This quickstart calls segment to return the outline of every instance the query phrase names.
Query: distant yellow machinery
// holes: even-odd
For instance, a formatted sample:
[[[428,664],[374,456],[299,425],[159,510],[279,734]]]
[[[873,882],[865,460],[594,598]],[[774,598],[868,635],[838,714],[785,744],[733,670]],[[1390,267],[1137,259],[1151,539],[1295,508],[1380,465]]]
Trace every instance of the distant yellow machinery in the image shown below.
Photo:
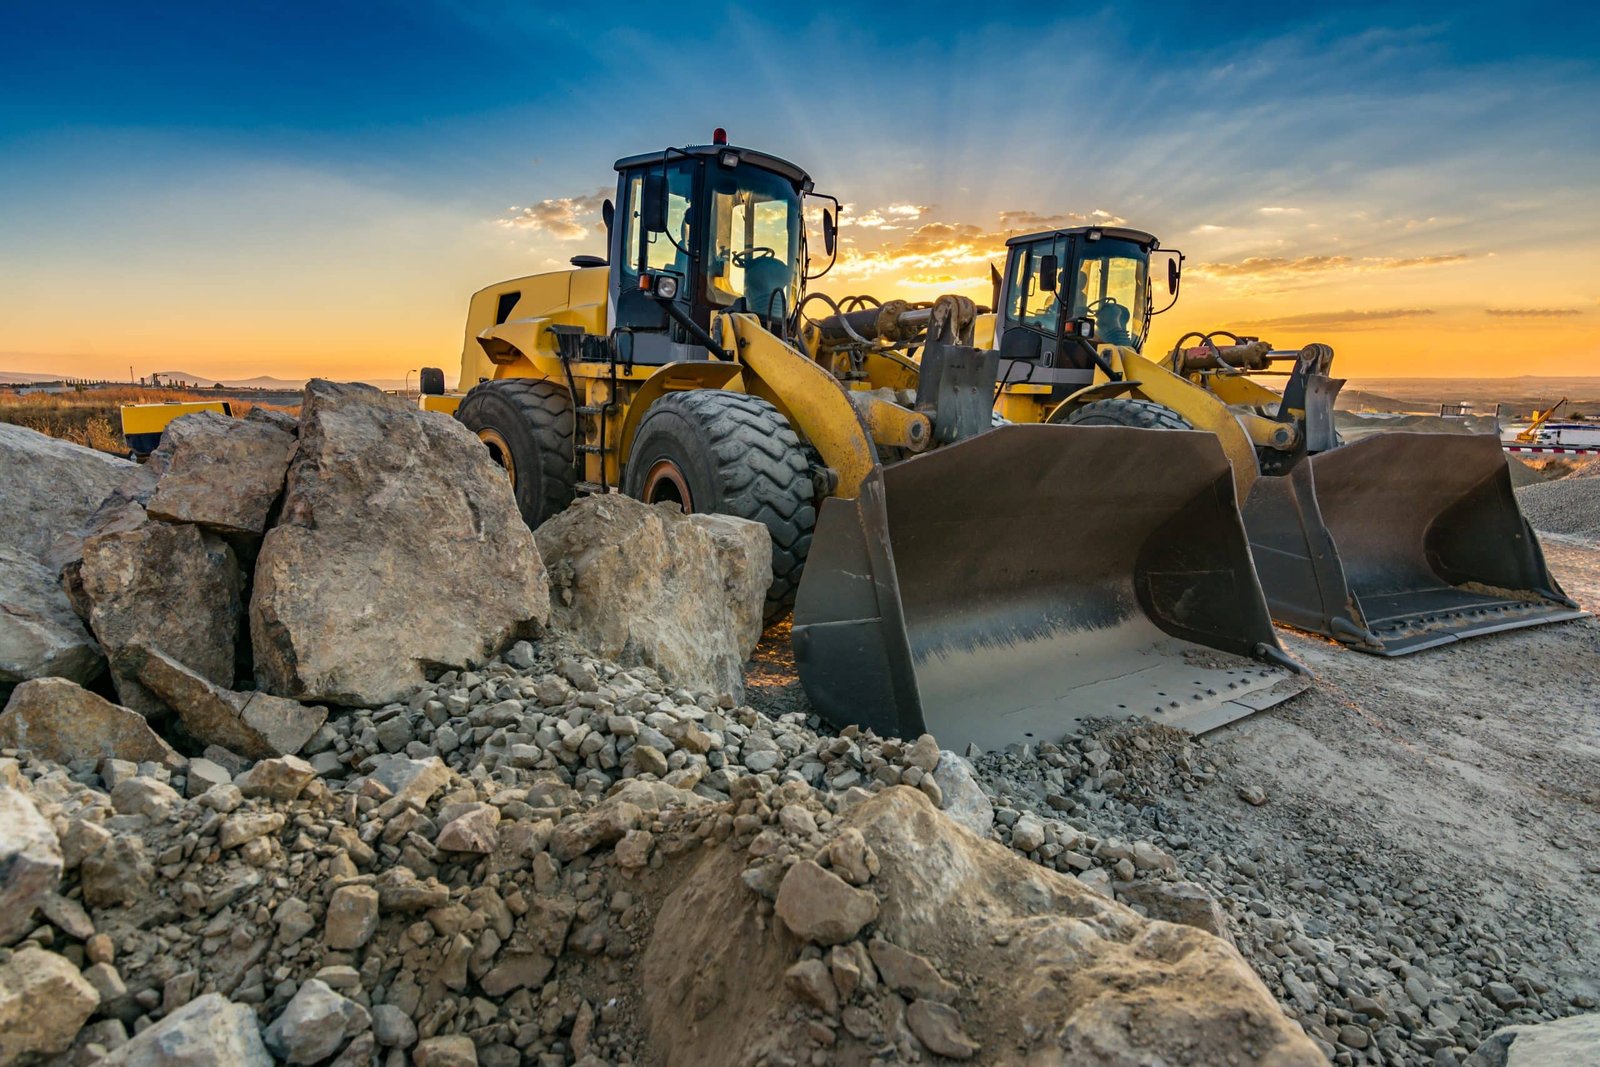
[[[608,257],[576,256],[571,270],[504,281],[475,293],[469,305],[458,394],[445,394],[438,369],[423,373],[424,407],[453,412],[506,470],[524,518],[534,528],[583,494],[621,492],[645,501],[762,521],[772,535],[774,581],[767,600],[770,619],[794,605],[793,640],[801,680],[822,716],[902,736],[933,731],[948,745],[1056,738],[1084,717],[1147,714],[1199,731],[1283,699],[1286,660],[1252,571],[1227,460],[1213,435],[1094,431],[1062,426],[991,427],[997,353],[973,343],[974,305],[951,297],[926,307],[873,308],[872,337],[916,335],[921,362],[864,338],[854,325],[862,309],[833,306],[815,320],[805,310],[831,301],[807,292],[806,198],[817,196],[805,171],[777,157],[727,144],[720,130],[712,143],[620,159],[616,199],[605,204]],[[825,196],[819,220],[827,266],[835,255],[835,202]]]
[[[995,413],[1007,422],[1202,430],[1217,437],[1230,462],[1258,573],[1275,619],[1370,651],[1393,656],[1487,632],[1576,618],[1584,614],[1555,581],[1516,502],[1497,437],[1434,433],[1369,431],[1345,445],[1336,429],[1332,406],[1343,381],[1329,377],[1334,351],[1321,343],[1281,352],[1262,340],[1221,331],[1183,336],[1162,358],[1141,354],[1154,309],[1152,264],[1164,258],[1168,309],[1178,300],[1182,254],[1162,249],[1154,235],[1128,228],[1084,226],[1011,238],[1004,272],[993,274],[995,311],[979,324],[979,337],[999,352]],[[876,341],[893,348],[916,344],[915,336]],[[1286,379],[1280,393],[1258,380],[1272,374]]]
[[[232,416],[231,405],[225,401],[206,401],[176,402],[124,405],[120,409],[122,433],[130,448],[130,458],[142,461],[158,446],[162,435],[169,424],[184,415],[205,411],[210,411]]]
[[[1529,444],[1537,443],[1539,439],[1539,429],[1569,400],[1564,397],[1547,409],[1534,411],[1532,419],[1529,425],[1517,433],[1515,438],[1517,442]]]

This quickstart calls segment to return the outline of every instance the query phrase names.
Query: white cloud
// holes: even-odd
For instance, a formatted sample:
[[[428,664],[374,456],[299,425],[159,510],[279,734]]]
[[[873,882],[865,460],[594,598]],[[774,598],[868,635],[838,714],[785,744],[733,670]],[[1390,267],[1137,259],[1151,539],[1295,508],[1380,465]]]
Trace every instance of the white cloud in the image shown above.
[[[609,191],[602,189],[591,195],[548,199],[524,208],[512,207],[510,217],[497,220],[498,225],[512,229],[521,229],[545,233],[559,241],[571,241],[582,240],[590,235],[599,216],[600,208]]]

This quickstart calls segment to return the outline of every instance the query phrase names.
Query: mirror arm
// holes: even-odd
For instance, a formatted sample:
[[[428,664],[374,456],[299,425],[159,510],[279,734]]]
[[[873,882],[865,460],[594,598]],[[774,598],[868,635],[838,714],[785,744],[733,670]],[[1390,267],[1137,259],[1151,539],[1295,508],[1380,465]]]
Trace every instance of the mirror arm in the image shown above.
[[[810,273],[808,268],[803,274],[803,281],[810,281],[823,277],[836,265],[839,256],[840,246],[836,236],[833,249],[827,266],[822,270],[814,274]],[[840,210],[838,199],[828,194],[808,192],[804,195],[832,202],[835,209],[835,219],[839,218]],[[805,215],[803,206],[802,208],[801,219],[803,229]],[[809,265],[809,256],[807,260]]]

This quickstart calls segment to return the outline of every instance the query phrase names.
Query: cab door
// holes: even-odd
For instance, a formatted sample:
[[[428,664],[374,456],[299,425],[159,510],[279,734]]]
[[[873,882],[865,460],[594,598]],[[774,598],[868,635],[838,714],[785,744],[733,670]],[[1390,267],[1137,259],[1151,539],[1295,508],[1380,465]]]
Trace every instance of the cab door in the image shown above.
[[[1057,235],[1026,244],[1012,245],[1009,259],[1001,312],[1002,324],[1000,350],[1002,359],[1025,361],[1041,367],[1056,367],[1061,347],[1060,314],[1056,295],[1063,267],[1068,262],[1066,237]]]

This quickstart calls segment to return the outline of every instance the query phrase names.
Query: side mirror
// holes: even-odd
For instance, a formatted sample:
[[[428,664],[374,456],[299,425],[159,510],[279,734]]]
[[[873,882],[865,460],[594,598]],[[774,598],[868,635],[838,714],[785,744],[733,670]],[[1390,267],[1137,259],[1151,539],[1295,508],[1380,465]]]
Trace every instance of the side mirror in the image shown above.
[[[609,198],[603,201],[601,212],[603,221],[608,237],[612,231],[615,215],[615,206]]]
[[[1040,291],[1055,292],[1058,283],[1059,263],[1058,256],[1052,253],[1041,257],[1038,275]]]
[[[822,221],[824,248],[826,254],[831,257],[835,253],[837,241],[837,222],[832,212],[824,210]]]
[[[661,233],[667,229],[667,184],[665,175],[658,172],[652,172],[645,175],[642,186],[641,201],[639,208],[642,228],[645,233]]]
[[[1175,255],[1167,260],[1167,280],[1169,295],[1176,296],[1179,287],[1180,275],[1179,257]]]

